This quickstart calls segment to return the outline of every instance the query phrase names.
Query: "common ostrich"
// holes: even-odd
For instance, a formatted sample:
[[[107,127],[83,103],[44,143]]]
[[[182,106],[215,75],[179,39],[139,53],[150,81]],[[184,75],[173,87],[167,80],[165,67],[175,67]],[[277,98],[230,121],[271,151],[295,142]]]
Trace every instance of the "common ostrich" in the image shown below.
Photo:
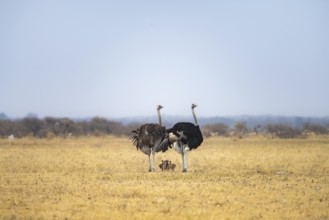
[[[160,167],[162,171],[174,171],[176,166],[175,164],[172,164],[170,160],[162,160],[162,163],[158,166]]]
[[[178,153],[182,155],[182,170],[183,172],[187,172],[187,160],[188,152],[199,147],[203,141],[203,137],[199,127],[194,109],[194,108],[198,106],[196,104],[192,104],[191,108],[195,123],[195,124],[188,122],[181,122],[177,123],[171,128],[167,130],[167,134],[166,136],[160,145],[160,147],[174,144],[174,148]]]
[[[132,136],[131,138],[136,148],[140,150],[147,155],[148,155],[149,171],[149,172],[154,171],[155,171],[155,153],[160,151],[164,152],[168,150],[168,143],[165,143],[160,146],[162,147],[159,146],[163,138],[166,134],[166,129],[162,125],[160,110],[164,107],[160,105],[157,106],[157,111],[159,122],[159,124],[151,123],[146,124],[142,125],[138,128],[137,129],[132,131]],[[152,164],[150,157],[152,153]]]

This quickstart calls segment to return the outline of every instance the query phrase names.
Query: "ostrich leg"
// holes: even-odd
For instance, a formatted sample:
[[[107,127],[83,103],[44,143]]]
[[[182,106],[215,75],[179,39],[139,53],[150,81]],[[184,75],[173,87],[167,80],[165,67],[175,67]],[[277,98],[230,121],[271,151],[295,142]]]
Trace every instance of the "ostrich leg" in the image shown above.
[[[182,172],[186,172],[185,163],[186,163],[185,160],[186,159],[184,153],[183,148],[183,144],[179,141],[177,142],[176,143],[177,147],[176,149],[182,156]]]
[[[186,168],[185,167],[185,156],[183,152],[182,154],[182,165],[183,169],[182,167],[182,172],[187,172]]]
[[[150,154],[148,154],[148,158],[149,170],[147,171],[151,172],[152,170],[151,169],[151,165]]]
[[[188,165],[187,167],[188,157],[188,153],[190,149],[187,147],[185,147],[183,151],[183,155],[182,153],[184,159],[183,162],[184,160],[183,165],[183,172],[187,172],[187,169]]]
[[[155,150],[156,149],[152,148],[152,153],[151,151],[152,155],[152,171],[156,172],[155,171]]]

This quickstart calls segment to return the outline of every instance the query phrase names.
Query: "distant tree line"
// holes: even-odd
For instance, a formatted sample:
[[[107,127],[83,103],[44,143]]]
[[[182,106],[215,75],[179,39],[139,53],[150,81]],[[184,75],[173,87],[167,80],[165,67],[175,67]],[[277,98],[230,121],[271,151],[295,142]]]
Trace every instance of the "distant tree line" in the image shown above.
[[[290,125],[284,124],[273,124],[257,125],[252,128],[247,127],[246,122],[238,122],[231,128],[225,124],[221,123],[214,124],[208,125],[203,126],[202,131],[203,129],[203,133],[206,137],[213,136],[225,136],[223,137],[233,136],[241,138],[246,137],[252,135],[268,135],[273,138],[295,138],[307,136],[312,135],[318,135],[329,134],[329,125],[316,124],[310,123],[306,123],[300,128],[296,128]]]
[[[141,125],[137,123],[131,123],[127,125],[120,122],[110,120],[100,117],[95,117],[89,120],[84,120],[78,121],[67,118],[61,118],[47,117],[43,119],[40,119],[36,117],[27,117],[17,120],[0,120],[0,137],[7,137],[11,135],[18,137],[31,136],[41,138],[80,136],[102,136],[106,135],[125,136],[130,136],[131,131]],[[246,122],[242,121],[240,122],[236,122],[234,126],[230,126],[224,123],[209,124],[200,127],[205,137],[216,136],[243,138],[252,135],[267,135],[273,138],[293,138],[302,137],[306,135],[319,134],[329,134],[329,125],[306,123],[300,129],[286,124],[274,124],[256,125],[252,128],[248,127]]]
[[[90,120],[80,121],[75,121],[71,119],[67,118],[59,118],[47,117],[43,119],[32,117],[28,117],[18,120],[0,120],[0,136],[5,137],[13,134],[15,137],[19,137],[30,136],[41,138],[46,138],[58,136],[62,137],[75,136],[87,136],[92,135],[96,136],[111,135],[115,135],[119,136],[124,135],[129,135],[134,128],[138,126],[137,124],[123,125],[122,123],[105,119],[100,117],[95,117]]]

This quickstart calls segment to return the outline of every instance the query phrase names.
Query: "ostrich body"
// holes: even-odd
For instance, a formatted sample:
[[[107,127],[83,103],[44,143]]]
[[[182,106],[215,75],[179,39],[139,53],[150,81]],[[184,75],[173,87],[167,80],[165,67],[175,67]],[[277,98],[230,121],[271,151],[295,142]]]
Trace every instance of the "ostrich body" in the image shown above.
[[[165,147],[166,146],[173,144],[174,144],[174,148],[178,153],[182,155],[182,170],[183,172],[187,172],[187,160],[188,152],[199,147],[203,141],[203,137],[199,127],[194,109],[198,105],[192,104],[192,112],[195,122],[195,124],[188,122],[181,122],[177,123],[171,128],[167,130],[167,135],[160,145],[161,148],[162,147],[162,143]]]
[[[160,111],[163,107],[160,105],[157,106],[158,120],[159,118],[159,124],[149,123],[141,126],[135,130],[132,131],[132,136],[131,138],[136,148],[140,150],[148,156],[149,171],[155,171],[155,153],[160,151],[164,152],[169,149],[168,148],[168,144],[162,144],[161,147],[159,146],[163,138],[166,134],[166,129],[162,126],[162,122],[161,118]],[[152,153],[152,163],[150,157]]]

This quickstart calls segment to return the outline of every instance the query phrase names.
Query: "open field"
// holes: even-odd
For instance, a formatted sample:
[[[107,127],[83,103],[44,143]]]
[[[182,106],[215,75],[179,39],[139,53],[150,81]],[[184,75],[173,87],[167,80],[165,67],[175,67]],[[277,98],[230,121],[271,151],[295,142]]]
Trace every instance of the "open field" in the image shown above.
[[[158,165],[163,159],[169,159],[177,165],[175,172],[163,172],[158,168],[156,173],[148,173],[147,156],[134,148],[128,139],[112,137],[86,137],[66,139],[55,138],[50,140],[28,138],[18,139],[11,142],[6,139],[0,139],[0,219],[162,219],[166,218],[175,219],[329,219],[329,137],[312,137],[305,139],[283,140],[258,137],[235,140],[228,138],[207,138],[202,146],[189,154],[189,173],[181,173],[181,157],[172,149],[165,153],[159,153],[156,157]]]

